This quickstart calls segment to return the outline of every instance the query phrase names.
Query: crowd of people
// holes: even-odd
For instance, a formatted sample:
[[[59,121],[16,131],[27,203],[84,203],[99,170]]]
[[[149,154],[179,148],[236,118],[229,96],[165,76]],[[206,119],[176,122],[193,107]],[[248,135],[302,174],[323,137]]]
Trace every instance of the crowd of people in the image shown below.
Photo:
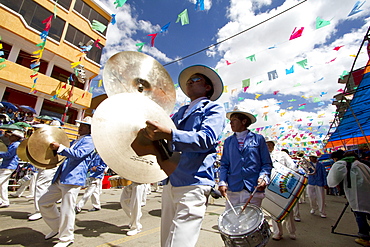
[[[230,120],[231,129],[234,133],[225,140],[220,160],[218,188],[221,195],[227,199],[224,210],[229,210],[238,205],[248,202],[260,208],[276,165],[280,164],[297,174],[308,177],[307,194],[310,202],[311,214],[319,213],[322,218],[326,218],[325,201],[325,191],[329,186],[334,187],[341,183],[346,196],[355,215],[359,230],[359,238],[355,241],[365,246],[370,246],[369,226],[366,222],[370,212],[370,207],[366,195],[370,186],[370,169],[353,154],[332,153],[332,157],[335,162],[328,175],[316,152],[305,154],[310,160],[305,162],[314,172],[300,169],[298,163],[287,152],[276,149],[277,141],[248,130],[249,126],[256,122],[256,118],[244,109],[238,108],[226,113],[223,106],[215,102],[221,96],[223,89],[222,80],[214,70],[204,65],[196,65],[184,69],[179,76],[179,86],[191,100],[190,104],[181,107],[171,118],[177,128],[171,129],[159,122],[147,120],[144,137],[152,141],[166,140],[169,151],[180,153],[180,160],[173,172],[162,183],[163,187],[161,209],[161,233],[160,238],[161,246],[196,246],[206,209],[209,195],[216,185],[214,170],[219,139],[225,126],[226,118]],[[68,246],[74,242],[74,234],[75,218],[87,201],[91,197],[93,207],[90,212],[100,210],[101,181],[107,168],[95,149],[91,134],[92,117],[87,117],[79,122],[79,137],[68,147],[56,142],[50,143],[50,148],[60,155],[67,157],[63,163],[47,175],[39,171],[36,178],[35,201],[35,213],[30,220],[43,219],[50,228],[50,232],[45,237],[45,241],[58,236],[59,240],[55,247]],[[135,235],[143,229],[140,220],[142,215],[141,208],[145,204],[148,185],[134,182],[122,190],[120,201],[122,208],[130,219],[128,236]],[[8,151],[0,154],[3,161],[0,167],[0,182],[1,186],[0,207],[9,207],[7,184],[10,176],[17,167],[17,156],[15,151],[24,135],[21,131],[13,130],[9,135]],[[273,221],[272,239],[278,241],[283,238],[283,225],[286,225],[290,240],[296,240],[295,222],[300,222],[299,203],[296,205],[283,221]],[[85,193],[78,203],[77,199],[81,187],[86,187]],[[59,208],[56,203],[61,200]]]
[[[7,124],[11,124],[19,122],[25,122],[31,124],[35,123],[34,122],[34,113],[30,111],[18,110],[14,111],[12,107],[7,107],[0,103],[0,125]]]

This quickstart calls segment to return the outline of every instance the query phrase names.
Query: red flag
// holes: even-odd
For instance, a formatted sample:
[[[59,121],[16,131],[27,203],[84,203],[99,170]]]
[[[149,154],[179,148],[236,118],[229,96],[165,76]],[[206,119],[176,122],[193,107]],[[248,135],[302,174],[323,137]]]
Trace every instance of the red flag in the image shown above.
[[[51,27],[51,23],[53,15],[50,16],[41,22],[44,24],[45,24],[45,28],[44,31],[49,31],[50,27]]]
[[[158,33],[154,33],[156,34],[150,34],[146,36],[151,36],[151,47],[154,47],[154,42],[156,37]]]

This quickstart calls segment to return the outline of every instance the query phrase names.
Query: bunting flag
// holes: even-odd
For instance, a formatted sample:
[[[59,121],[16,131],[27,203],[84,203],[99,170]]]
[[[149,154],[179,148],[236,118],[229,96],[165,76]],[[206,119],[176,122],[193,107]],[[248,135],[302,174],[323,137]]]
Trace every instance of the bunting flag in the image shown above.
[[[224,86],[223,94],[224,93],[228,93],[228,86]]]
[[[338,46],[334,48],[333,49],[333,50],[338,51],[340,51],[338,50],[344,46],[342,45],[343,46]]]
[[[289,69],[286,69],[286,75],[294,73],[294,65],[291,65],[293,66]]]
[[[111,14],[111,18],[112,16],[111,20],[111,24],[114,25],[116,24],[116,14]]]
[[[317,17],[316,20],[316,29],[317,29],[321,28],[330,24],[330,21],[326,21],[322,19],[319,17]]]
[[[276,91],[275,92],[274,90],[273,95],[277,95],[279,92],[279,90]]]
[[[144,42],[142,43],[137,43],[136,46],[138,46],[138,50],[136,51],[141,52],[145,44]]]
[[[242,88],[249,87],[250,85],[250,79],[244,79],[246,80],[242,80]]]
[[[263,94],[255,94],[255,99],[257,99]]]
[[[296,63],[302,67],[302,68],[306,69],[307,63],[307,59],[305,59]]]
[[[165,25],[161,27],[161,29],[160,33],[166,32],[168,29],[170,25],[170,22]]]
[[[255,55],[251,55],[251,56],[246,57],[246,59],[253,62],[254,61],[256,61]]]
[[[102,80],[99,80],[98,85],[98,87],[101,87],[103,83]]]
[[[273,80],[278,78],[278,74],[277,74],[276,70],[274,70],[269,72],[268,71],[268,76],[269,80]]]
[[[363,6],[366,1],[360,2],[362,1],[357,1],[353,7],[351,11],[348,15],[348,17],[356,14],[362,11],[360,8]]]
[[[199,5],[199,9],[202,10],[203,12],[204,8],[204,0],[196,0],[195,6],[195,10],[197,10]]]
[[[184,25],[189,24],[189,21],[188,12],[186,8],[184,11],[179,14],[177,19],[176,22],[177,24],[180,20],[181,22],[181,24]]]
[[[92,23],[92,29],[95,30],[100,31],[102,33],[105,31],[106,27],[105,25],[96,20],[93,20]]]
[[[156,34],[150,34],[146,36],[150,36],[151,38],[151,47],[154,47],[155,38],[157,37],[158,33],[154,33]]]
[[[296,31],[297,27],[295,27],[289,39],[290,40],[297,39],[295,38],[301,37],[302,33],[303,33],[304,27],[302,27]]]
[[[94,41],[93,45],[98,48],[101,49],[101,46],[100,48],[99,43],[100,39],[98,39]]]
[[[127,0],[114,0],[116,1],[112,4],[116,4],[116,8],[121,7],[125,4]]]
[[[348,70],[347,72],[345,69],[339,77],[341,77],[339,78],[343,80],[345,78],[343,77],[349,74]]]
[[[1,58],[1,56],[4,56],[4,52],[2,51],[3,47],[2,43],[0,43],[0,63],[4,63],[5,62],[5,58]],[[6,67],[6,64],[0,64],[0,70],[1,70]],[[1,41],[1,37],[0,35],[0,39]]]

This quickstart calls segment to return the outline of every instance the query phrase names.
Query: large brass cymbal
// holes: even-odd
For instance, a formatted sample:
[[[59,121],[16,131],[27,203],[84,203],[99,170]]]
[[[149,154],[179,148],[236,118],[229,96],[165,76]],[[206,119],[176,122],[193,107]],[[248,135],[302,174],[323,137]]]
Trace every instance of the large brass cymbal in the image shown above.
[[[95,111],[92,123],[92,136],[96,149],[105,163],[112,169],[121,176],[129,180],[140,183],[147,183],[156,182],[165,179],[167,176],[164,171],[160,168],[154,155],[150,155],[138,156],[131,146],[141,128],[145,128],[147,120],[153,120],[164,124],[171,128],[175,128],[174,124],[166,112],[156,103],[143,95],[139,93],[121,93],[109,97],[102,102]]]
[[[0,142],[0,152],[7,152],[8,150],[7,146],[5,144],[1,139]]]
[[[59,155],[54,151],[50,149],[50,142],[56,142],[62,144],[67,147],[70,145],[68,137],[66,133],[61,129],[57,127],[53,126],[46,126],[36,130],[29,138],[27,146],[28,153],[35,161],[42,164],[51,165],[55,165],[61,162],[64,156]]]
[[[16,153],[20,160],[27,162],[29,162],[29,160],[27,156],[26,151],[28,140],[29,139],[24,139],[20,144],[17,149]]]
[[[67,157],[63,157],[57,164],[43,164],[38,162],[32,158],[28,151],[28,147],[26,147],[26,154],[28,161],[29,162],[36,167],[42,169],[51,169],[56,167],[63,163],[66,158]]]
[[[169,115],[172,111],[174,107],[176,99],[176,94],[174,84],[170,76],[164,67],[160,63],[150,56],[139,52],[129,51],[123,51],[111,56],[106,63],[103,72],[104,89],[109,97],[121,93],[132,93],[142,91],[141,93],[160,105],[167,113]]]

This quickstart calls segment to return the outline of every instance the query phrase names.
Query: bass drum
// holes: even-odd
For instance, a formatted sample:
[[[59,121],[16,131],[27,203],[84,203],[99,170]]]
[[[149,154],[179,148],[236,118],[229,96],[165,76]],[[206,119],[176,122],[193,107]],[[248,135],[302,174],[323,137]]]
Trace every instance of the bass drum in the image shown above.
[[[270,227],[268,223],[265,219],[261,209],[253,204],[249,204],[241,214],[241,212],[244,205],[239,205],[234,208],[237,214],[237,216],[231,208],[227,210],[222,214],[221,214],[218,220],[218,227],[222,238],[225,244],[225,246],[230,247],[244,246],[247,247],[261,247],[265,246],[268,242],[271,235]]]

